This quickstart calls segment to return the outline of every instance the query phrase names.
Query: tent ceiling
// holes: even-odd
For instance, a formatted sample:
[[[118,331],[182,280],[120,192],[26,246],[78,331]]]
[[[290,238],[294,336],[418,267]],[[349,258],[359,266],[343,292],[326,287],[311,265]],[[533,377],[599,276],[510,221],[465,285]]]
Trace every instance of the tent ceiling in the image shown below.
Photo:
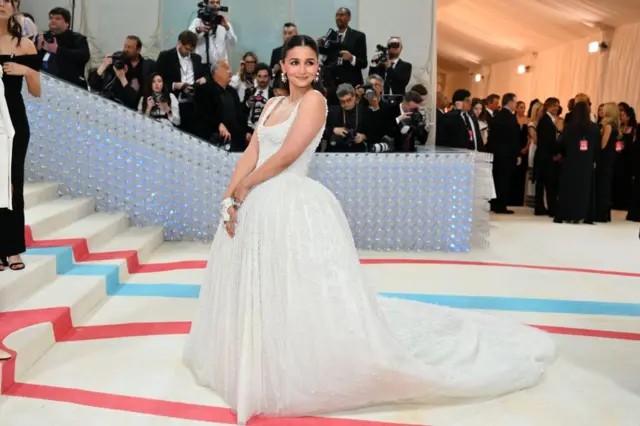
[[[473,69],[482,64],[491,64],[537,52],[575,40],[593,35],[595,41],[600,41],[598,35],[600,31],[635,22],[640,21],[640,0],[488,0],[438,0],[438,6],[438,54],[442,64],[442,68],[456,71],[454,64]]]

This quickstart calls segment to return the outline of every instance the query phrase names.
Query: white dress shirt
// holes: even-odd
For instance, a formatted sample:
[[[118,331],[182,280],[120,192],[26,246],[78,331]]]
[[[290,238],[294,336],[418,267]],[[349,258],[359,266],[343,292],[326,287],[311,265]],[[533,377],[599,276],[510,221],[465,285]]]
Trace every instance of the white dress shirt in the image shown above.
[[[193,67],[193,63],[190,55],[182,56],[178,50],[179,65],[181,72],[181,82],[184,83],[191,84],[191,85],[195,84],[195,75]],[[172,89],[175,90],[175,83]]]
[[[228,47],[233,47],[237,42],[237,38],[230,23],[228,31],[224,26],[220,25],[217,26],[215,34],[205,34],[197,32],[197,28],[202,24],[202,19],[196,18],[188,29],[198,35],[198,41],[196,47],[196,53],[202,57],[202,64],[207,63],[206,50],[206,37],[209,37],[209,63],[212,65],[220,60],[228,61]]]
[[[345,37],[346,39],[347,30],[343,31],[345,32],[338,32],[338,40],[341,44],[344,43]],[[355,54],[354,56],[352,52],[352,60],[350,61],[351,65],[355,67],[356,63],[356,59]],[[343,58],[341,56],[338,61],[338,63],[340,66],[343,62]]]

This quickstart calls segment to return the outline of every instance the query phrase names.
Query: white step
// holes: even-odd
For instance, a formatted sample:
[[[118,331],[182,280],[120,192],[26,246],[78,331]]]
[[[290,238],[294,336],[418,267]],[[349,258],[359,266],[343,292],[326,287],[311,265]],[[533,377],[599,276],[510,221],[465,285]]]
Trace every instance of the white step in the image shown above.
[[[27,267],[21,271],[13,271],[7,268],[2,272],[0,272],[0,312],[7,311],[24,300],[30,295],[37,291],[48,282],[56,279],[56,258],[53,256],[40,256],[24,255],[23,259]]]
[[[35,183],[26,183],[24,189],[25,210],[34,207],[39,204],[55,200],[59,198],[59,187],[57,183],[45,182],[39,182]]]
[[[121,233],[105,244],[96,248],[93,252],[97,253],[127,251],[136,251],[140,264],[146,263],[153,253],[164,241],[163,227],[158,226],[156,227],[132,227]],[[120,271],[119,275],[119,279],[121,283],[125,282],[133,271],[129,271],[126,259],[115,259],[111,260],[95,261],[85,262],[91,264],[106,264],[118,266]]]
[[[108,214],[110,213],[95,213],[75,222],[67,227],[42,236],[41,238],[47,240],[76,239],[85,239],[90,252],[96,251],[96,248],[106,244],[117,235],[125,231],[129,228],[129,221],[126,215],[122,213]]]
[[[58,277],[11,310],[15,311],[34,310],[61,307],[66,307],[70,309],[71,320],[74,325],[80,324],[82,319],[106,298],[106,283],[103,276],[72,276],[68,275]],[[27,331],[19,332],[9,336],[4,340],[4,344],[9,348],[18,352],[18,362],[16,366],[16,379],[18,380],[53,344],[52,335],[46,326],[39,326]],[[64,317],[66,310],[62,309],[52,321]],[[62,330],[66,333],[71,330]]]
[[[40,204],[32,208],[25,211],[26,222],[31,228],[35,240],[42,239],[42,236],[49,234],[57,230],[64,228],[93,213],[95,209],[95,201],[91,198],[80,198],[78,199],[60,199]]]

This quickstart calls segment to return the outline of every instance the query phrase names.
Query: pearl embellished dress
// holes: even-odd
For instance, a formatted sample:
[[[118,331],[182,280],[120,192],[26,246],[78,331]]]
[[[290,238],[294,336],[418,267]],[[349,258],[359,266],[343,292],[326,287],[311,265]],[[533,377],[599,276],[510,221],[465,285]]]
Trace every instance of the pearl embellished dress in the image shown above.
[[[491,397],[537,385],[555,355],[555,346],[547,333],[507,320],[478,313],[410,301],[382,298],[365,282],[349,225],[339,203],[332,193],[319,183],[307,177],[308,168],[323,134],[321,130],[305,151],[288,169],[253,189],[238,212],[238,226],[235,238],[229,238],[221,223],[214,239],[196,313],[185,351],[185,359],[200,384],[214,389],[236,413],[240,425],[255,415],[294,416],[331,413],[379,404],[398,403],[447,403]],[[259,166],[281,147],[297,113],[297,107],[288,120],[275,126],[258,125]]]

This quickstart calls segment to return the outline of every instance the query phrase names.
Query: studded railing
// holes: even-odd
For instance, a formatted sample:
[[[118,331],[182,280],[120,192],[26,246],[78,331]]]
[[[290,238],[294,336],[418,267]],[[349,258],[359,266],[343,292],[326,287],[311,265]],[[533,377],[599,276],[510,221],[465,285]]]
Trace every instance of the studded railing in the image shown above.
[[[61,195],[95,197],[98,211],[127,213],[134,224],[140,226],[163,225],[166,240],[211,240],[219,220],[218,206],[239,156],[224,152],[206,143],[93,94],[71,86],[42,74],[43,96],[37,99],[25,94],[32,134],[26,166],[29,181],[55,181],[61,183]],[[312,164],[311,177],[320,181],[336,194],[346,212],[358,247],[363,249],[405,251],[464,251],[487,243],[489,234],[487,206],[483,196],[484,191],[474,181],[476,169],[488,167],[487,157],[467,152],[428,150],[413,154],[317,154]]]

